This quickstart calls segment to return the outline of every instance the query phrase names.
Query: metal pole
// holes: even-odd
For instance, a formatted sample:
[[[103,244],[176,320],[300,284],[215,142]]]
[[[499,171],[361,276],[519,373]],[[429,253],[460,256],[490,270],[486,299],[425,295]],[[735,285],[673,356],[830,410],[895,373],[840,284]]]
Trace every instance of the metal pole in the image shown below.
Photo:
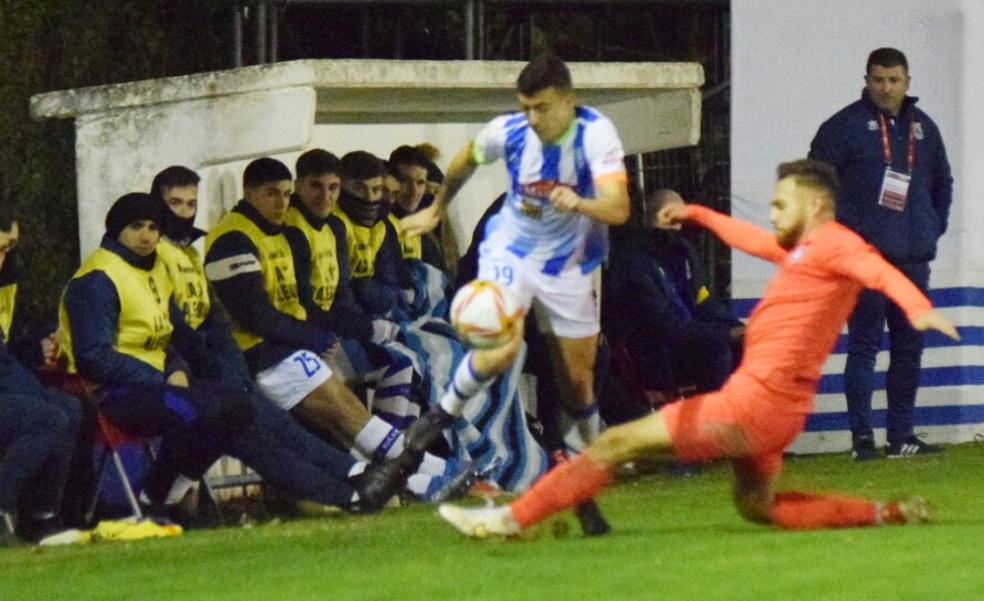
[[[476,38],[475,36],[476,50],[476,58],[482,61],[485,57],[485,0],[478,0],[477,5],[477,11],[475,20]]]
[[[530,60],[534,57],[535,19],[535,15],[532,11],[528,13],[528,46],[526,55],[522,58],[526,60]]]
[[[476,0],[466,0],[464,5],[465,37],[465,60],[475,60],[475,26]]]
[[[266,14],[267,4],[266,0],[259,0],[256,4],[256,38],[255,42],[256,48],[256,64],[265,64],[267,61],[266,54],[267,34],[267,23]]]
[[[278,6],[274,2],[270,16],[269,43],[269,59],[272,64],[278,61],[279,27],[279,11]]]
[[[242,67],[243,63],[242,53],[243,47],[243,34],[242,11],[242,6],[237,2],[233,10],[233,66],[236,68]]]
[[[401,5],[398,11],[399,18],[397,20],[393,37],[393,58],[399,60],[403,58],[403,54],[405,31],[405,25],[409,18],[409,9]]]
[[[370,20],[368,8],[365,4],[360,7],[360,25],[361,31],[360,33],[362,45],[362,58],[369,58],[370,54]]]

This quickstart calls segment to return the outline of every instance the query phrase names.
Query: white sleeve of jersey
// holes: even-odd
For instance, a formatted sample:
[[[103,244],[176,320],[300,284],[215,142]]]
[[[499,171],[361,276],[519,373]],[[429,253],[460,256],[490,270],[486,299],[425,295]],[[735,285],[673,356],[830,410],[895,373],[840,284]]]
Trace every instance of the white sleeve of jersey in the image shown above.
[[[590,166],[593,178],[597,179],[604,176],[625,171],[623,147],[614,124],[606,117],[599,115],[598,119],[590,123],[585,132],[585,153]]]
[[[506,130],[505,125],[508,115],[502,115],[489,122],[479,133],[473,141],[473,154],[477,164],[491,164],[503,157],[504,153],[506,137]]]

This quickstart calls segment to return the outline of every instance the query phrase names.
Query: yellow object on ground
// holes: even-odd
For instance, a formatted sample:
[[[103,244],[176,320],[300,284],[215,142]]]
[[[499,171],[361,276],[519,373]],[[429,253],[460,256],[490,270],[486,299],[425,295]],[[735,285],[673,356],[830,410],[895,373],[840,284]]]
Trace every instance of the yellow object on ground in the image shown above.
[[[172,537],[180,536],[183,532],[182,526],[174,524],[161,525],[148,518],[136,520],[132,519],[100,521],[94,530],[67,530],[46,538],[38,543],[42,546],[51,546],[73,544],[87,544],[104,541],[129,541],[147,538]]]

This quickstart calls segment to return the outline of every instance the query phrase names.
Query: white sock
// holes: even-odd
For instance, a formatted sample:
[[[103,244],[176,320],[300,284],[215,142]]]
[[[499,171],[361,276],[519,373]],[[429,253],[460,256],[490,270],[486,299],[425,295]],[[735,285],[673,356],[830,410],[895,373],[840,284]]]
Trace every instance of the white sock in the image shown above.
[[[195,481],[181,474],[179,474],[175,479],[164,503],[165,504],[175,504],[181,501],[195,483]]]
[[[363,473],[368,465],[368,463],[364,461],[356,461],[352,466],[347,474],[347,478],[351,478],[359,475]]]
[[[15,528],[14,519],[12,514],[8,512],[0,510],[0,514],[7,529],[10,534],[15,534]]]
[[[601,430],[601,420],[597,402],[593,402],[591,405],[579,413],[571,415],[575,422],[579,435],[587,447],[599,437]]]
[[[434,476],[417,472],[409,477],[406,484],[406,489],[415,495],[421,497],[425,495]]]
[[[402,432],[377,416],[372,416],[368,422],[355,438],[355,446],[357,450],[367,457],[375,459],[385,458],[394,458],[402,452],[404,445]]]
[[[432,476],[439,476],[443,475],[447,467],[447,461],[430,453],[425,453],[422,461],[418,469],[420,473]]]
[[[483,378],[475,372],[472,363],[474,351],[470,351],[456,368],[452,382],[440,400],[440,407],[449,414],[456,417],[460,417],[466,403],[486,390],[494,380],[494,378]]]
[[[164,502],[165,506],[180,502],[195,483],[195,481],[179,473],[172,483],[171,488]],[[147,495],[145,490],[142,490],[139,496],[139,501],[145,505],[149,505],[153,504]]]

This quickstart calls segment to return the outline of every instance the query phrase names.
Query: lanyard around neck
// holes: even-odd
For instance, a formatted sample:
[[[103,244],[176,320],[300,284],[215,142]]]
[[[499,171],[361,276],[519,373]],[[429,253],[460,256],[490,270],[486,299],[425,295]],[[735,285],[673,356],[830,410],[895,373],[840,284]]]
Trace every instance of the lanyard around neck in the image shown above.
[[[893,153],[889,133],[887,119],[883,113],[879,113],[884,158],[887,166],[891,167],[893,158]],[[911,114],[909,119],[908,138],[907,161],[907,169],[910,174],[913,170],[916,156],[916,143],[914,123],[914,114]]]

